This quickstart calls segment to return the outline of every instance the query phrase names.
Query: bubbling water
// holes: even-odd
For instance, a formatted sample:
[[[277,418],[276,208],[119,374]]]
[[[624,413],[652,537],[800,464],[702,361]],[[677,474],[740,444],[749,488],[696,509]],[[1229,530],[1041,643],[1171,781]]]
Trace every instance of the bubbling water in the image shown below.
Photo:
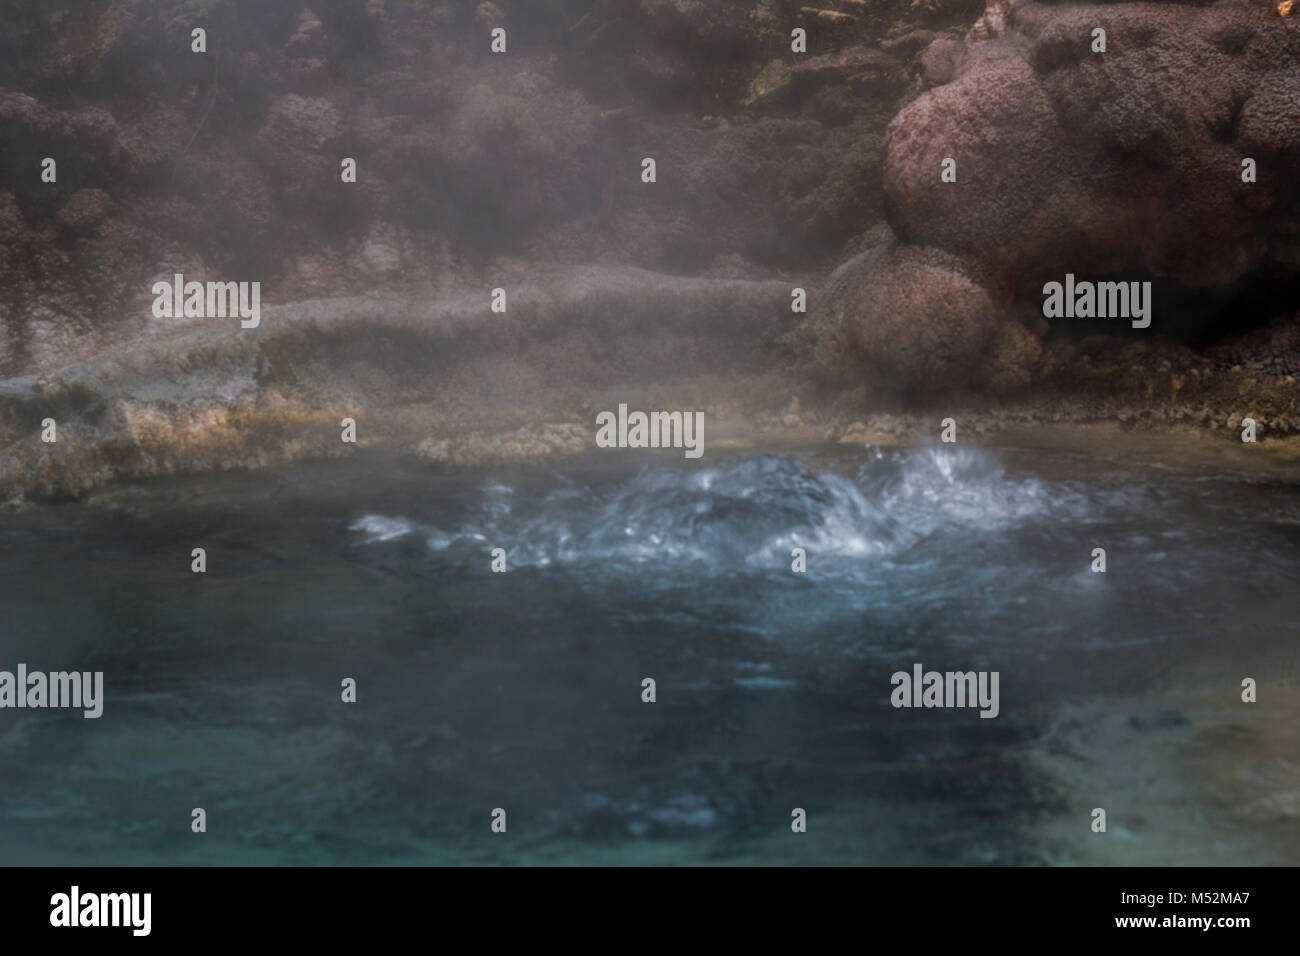
[[[650,564],[691,565],[693,573],[723,573],[738,566],[774,570],[788,567],[793,549],[800,548],[844,571],[861,561],[899,554],[940,529],[995,530],[1050,515],[1086,510],[1087,500],[1067,489],[1049,489],[1038,478],[1008,479],[995,458],[977,449],[939,447],[888,453],[878,450],[853,478],[831,471],[814,473],[793,456],[751,456],[700,469],[653,467],[609,487],[565,486],[532,500],[497,482],[484,486],[477,509],[456,528],[429,527],[401,516],[366,514],[350,525],[368,543],[380,544],[421,533],[432,553],[473,552],[477,558],[484,543],[505,547],[510,567],[587,566],[613,571]]]

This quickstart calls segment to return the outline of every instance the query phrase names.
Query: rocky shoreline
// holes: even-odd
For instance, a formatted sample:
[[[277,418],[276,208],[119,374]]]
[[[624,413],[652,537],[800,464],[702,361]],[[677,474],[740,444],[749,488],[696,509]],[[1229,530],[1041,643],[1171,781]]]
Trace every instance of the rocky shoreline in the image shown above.
[[[959,442],[997,443],[1014,434],[1022,442],[1088,446],[1165,445],[1262,473],[1300,462],[1300,384],[1259,357],[1240,351],[1216,358],[1174,345],[1099,339],[1055,344],[1053,373],[1030,389],[995,397],[972,392],[909,395],[821,378],[797,323],[786,312],[786,288],[782,283],[672,278],[629,271],[577,270],[525,288],[508,319],[489,313],[478,297],[466,296],[417,305],[376,299],[324,300],[268,310],[261,329],[195,333],[135,347],[51,374],[0,382],[0,501],[78,498],[113,480],[274,465],[354,454],[358,449],[391,450],[437,466],[468,467],[547,462],[593,449],[597,412],[630,400],[645,407],[703,411],[710,447],[761,448],[775,444],[835,442],[887,445],[937,442],[942,419],[954,418]],[[1242,418],[1255,419],[1258,442],[1242,444]],[[356,444],[343,442],[344,419],[355,421]],[[56,442],[42,441],[46,421],[56,422]],[[513,345],[508,354],[499,347],[504,333]],[[594,327],[606,330],[592,348]]]
[[[0,501],[77,498],[116,480],[329,458],[376,447],[455,467],[550,460],[592,448],[595,414],[618,404],[703,411],[712,443],[929,441],[950,416],[967,442],[1031,429],[1050,442],[1100,426],[1238,455],[1244,417],[1257,424],[1245,461],[1293,461],[1300,432],[1300,250],[1299,31],[1268,2],[1063,4],[1008,0],[871,5],[841,0],[814,7],[778,0],[646,0],[560,4],[335,0],[271,11],[256,3],[97,0],[77,30],[71,5],[4,6],[9,57],[0,57],[0,136],[11,146],[0,180]],[[1163,283],[1152,327],[1128,334],[1043,317],[1041,288],[1073,274]],[[149,288],[180,273],[205,281],[261,282],[263,323],[151,317]],[[509,54],[494,58],[485,39],[497,27],[510,35]],[[201,22],[211,49],[191,53],[190,29]],[[356,182],[339,181],[343,157],[356,157]],[[60,163],[56,182],[37,179],[52,153]],[[640,180],[645,156],[657,160],[658,182]],[[508,312],[488,307],[496,288],[509,292]],[[340,440],[343,419],[356,422],[356,445]],[[807,53],[792,51],[792,26],[804,31]],[[793,290],[806,290],[807,312],[791,310]]]

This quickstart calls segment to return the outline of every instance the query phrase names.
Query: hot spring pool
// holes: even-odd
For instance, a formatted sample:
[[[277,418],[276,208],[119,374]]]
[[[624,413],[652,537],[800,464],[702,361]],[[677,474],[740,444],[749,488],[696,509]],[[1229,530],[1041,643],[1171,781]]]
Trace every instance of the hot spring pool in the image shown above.
[[[121,486],[88,502],[0,514],[0,667],[104,672],[104,715],[95,721],[68,710],[0,710],[0,859],[9,864],[819,863],[838,864],[1294,864],[1300,849],[1300,662],[1295,563],[1300,550],[1300,493],[1276,481],[1116,463],[1076,453],[943,446],[900,451],[841,447],[701,460],[599,453],[544,469],[443,472],[379,458]],[[891,675],[918,665],[941,671],[998,671],[1000,713],[891,707]],[[207,550],[207,574],[190,572],[193,548]],[[1258,681],[1258,703],[1240,701],[1244,677]],[[490,831],[492,809],[507,810],[507,833]],[[807,811],[807,833],[791,832],[791,809]],[[194,807],[207,811],[207,833],[190,832]],[[1107,833],[1091,832],[1093,808],[1107,810]],[[357,702],[340,701],[342,679],[356,679]],[[805,549],[807,572],[792,572],[792,549]],[[1092,572],[1094,548],[1106,549],[1107,572]],[[507,573],[492,572],[492,549],[504,549]],[[655,679],[656,702],[642,702],[642,679]]]

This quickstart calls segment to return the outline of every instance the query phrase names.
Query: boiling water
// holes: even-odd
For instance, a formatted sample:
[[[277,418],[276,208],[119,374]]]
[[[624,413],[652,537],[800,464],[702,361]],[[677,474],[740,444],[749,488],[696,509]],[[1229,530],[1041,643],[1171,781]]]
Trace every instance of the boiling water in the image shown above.
[[[1293,863],[1300,848],[1300,680],[1295,563],[1300,546],[1300,496],[1290,487],[1233,476],[1120,466],[1077,454],[939,447],[901,452],[839,448],[698,462],[603,453],[550,469],[451,474],[375,459],[123,487],[92,501],[0,516],[0,669],[104,671],[103,718],[56,710],[0,710],[0,863],[1000,863]],[[891,674],[917,665],[940,671],[998,671],[1001,710],[893,708]],[[1242,678],[1258,680],[1259,703],[1241,702]],[[207,574],[190,572],[192,548],[207,549]],[[207,833],[190,832],[194,807],[207,811]],[[342,679],[357,680],[357,702],[340,701]],[[792,809],[807,811],[807,833],[791,832]],[[506,833],[490,831],[494,807],[507,811]],[[507,573],[492,572],[492,549],[504,549]],[[1092,832],[1094,808],[1107,811],[1106,833]],[[1091,571],[1096,547],[1106,549],[1107,572]],[[656,702],[642,701],[642,679],[656,681]],[[791,571],[795,548],[806,551],[807,572]]]

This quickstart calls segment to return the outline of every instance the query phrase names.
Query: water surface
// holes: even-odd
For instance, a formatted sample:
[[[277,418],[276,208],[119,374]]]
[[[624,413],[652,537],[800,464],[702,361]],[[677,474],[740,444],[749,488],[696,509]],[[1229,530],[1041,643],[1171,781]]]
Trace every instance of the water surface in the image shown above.
[[[718,863],[1018,864],[1293,863],[1300,845],[1300,678],[1295,590],[1300,494],[1278,482],[1112,463],[1077,453],[955,447],[895,451],[834,448],[687,461],[606,451],[548,469],[445,472],[378,458],[122,486],[92,501],[0,515],[0,668],[103,670],[107,693],[101,720],[66,711],[0,710],[0,861],[37,864]],[[999,671],[1001,713],[890,707],[890,675],[918,663],[930,669]],[[1260,703],[1240,703],[1241,678],[1259,680]],[[207,549],[208,573],[190,572],[192,548]],[[192,808],[207,810],[208,833],[190,832]],[[1107,833],[1091,833],[1092,808],[1107,809]],[[340,681],[357,680],[358,702],[340,702]],[[807,833],[790,832],[794,807],[808,811]],[[507,833],[489,831],[495,807],[507,810]],[[807,551],[807,573],[791,572],[793,548]],[[1090,571],[1095,547],[1106,548],[1107,573]],[[492,548],[505,549],[508,572],[492,572]],[[641,701],[644,677],[656,680],[657,702]]]

